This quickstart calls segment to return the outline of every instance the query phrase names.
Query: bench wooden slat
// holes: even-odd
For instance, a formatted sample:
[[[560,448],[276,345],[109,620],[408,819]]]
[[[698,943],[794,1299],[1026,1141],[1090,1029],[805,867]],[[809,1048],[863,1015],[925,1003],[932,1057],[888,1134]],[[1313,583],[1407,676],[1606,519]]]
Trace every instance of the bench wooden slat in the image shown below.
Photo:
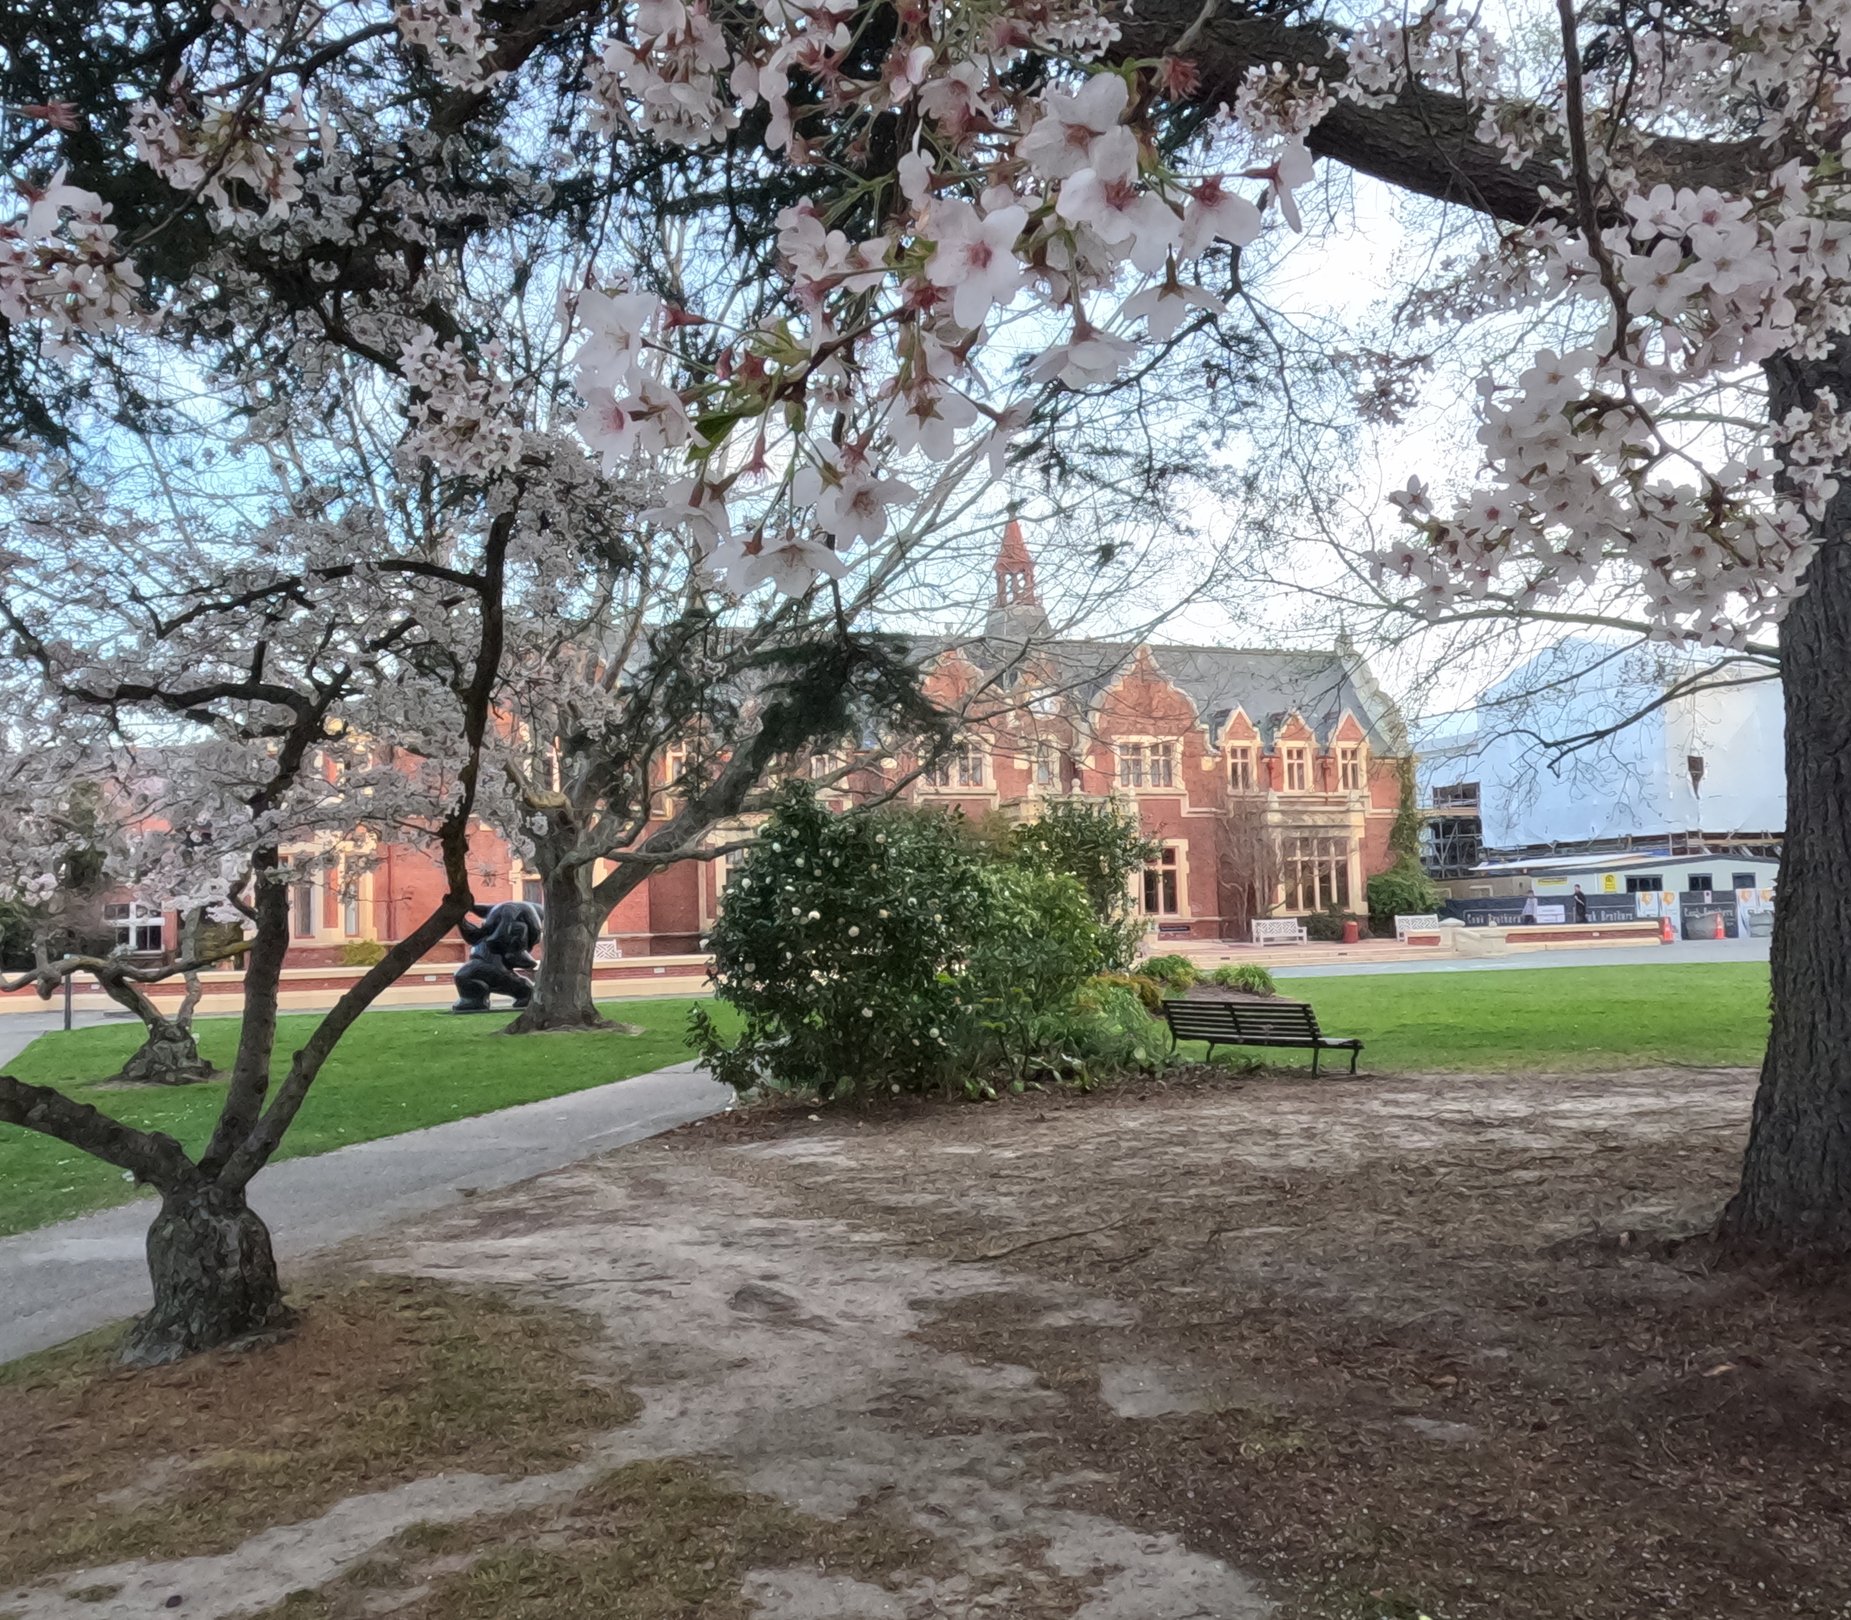
[[[1345,1050],[1351,1052],[1351,1073],[1355,1073],[1363,1043],[1359,1038],[1329,1038],[1320,1031],[1314,1010],[1305,1003],[1229,1002],[1165,999],[1161,1007],[1172,1036],[1172,1049],[1180,1039],[1205,1040],[1211,1049],[1219,1044],[1306,1049],[1313,1051],[1313,1073],[1317,1074],[1322,1050]]]

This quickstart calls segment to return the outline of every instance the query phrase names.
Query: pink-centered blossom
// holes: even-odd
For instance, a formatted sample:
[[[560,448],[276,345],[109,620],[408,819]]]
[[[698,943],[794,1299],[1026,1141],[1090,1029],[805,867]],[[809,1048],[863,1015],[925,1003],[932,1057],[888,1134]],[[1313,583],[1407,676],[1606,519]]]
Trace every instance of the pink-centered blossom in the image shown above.
[[[1045,181],[1062,180],[1093,164],[1090,154],[1095,139],[1118,127],[1129,99],[1127,82],[1115,73],[1103,72],[1091,76],[1075,93],[1049,91],[1042,99],[1042,111],[1032,126],[1016,143],[1015,154]]]
[[[953,321],[971,332],[980,328],[994,307],[1008,304],[1024,283],[1023,267],[1016,255],[1016,243],[1027,223],[1027,211],[1015,204],[982,216],[966,201],[941,203],[933,212],[932,226],[936,234],[936,246],[925,267],[926,279],[950,295]]]

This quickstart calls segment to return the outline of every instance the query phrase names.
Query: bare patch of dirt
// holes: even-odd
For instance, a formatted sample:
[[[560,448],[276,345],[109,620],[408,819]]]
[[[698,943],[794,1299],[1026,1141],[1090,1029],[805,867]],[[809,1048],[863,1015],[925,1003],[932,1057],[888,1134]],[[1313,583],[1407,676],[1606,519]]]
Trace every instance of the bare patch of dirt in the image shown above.
[[[169,1590],[207,1620],[277,1605],[270,1620],[668,1620],[1406,1620],[1851,1618],[1851,1286],[1842,1278],[1706,1269],[1700,1242],[1734,1177],[1753,1079],[1731,1071],[1340,1080],[1237,1074],[1217,1065],[1086,1096],[1029,1094],[994,1106],[895,1104],[856,1114],[782,1105],[723,1117],[462,1205],[355,1260],[586,1312],[641,1406],[632,1421],[581,1436],[571,1467],[511,1482],[442,1473],[353,1498],[210,1559],[117,1564],[0,1601],[35,1620],[144,1620]],[[90,1606],[75,1601],[84,1583],[122,1589]],[[144,1470],[176,1448],[149,1445]]]
[[[387,1612],[414,1620],[647,1620],[696,1614],[703,1620],[820,1620],[902,1614],[913,1592],[935,1588],[951,1571],[947,1547],[875,1506],[836,1523],[797,1513],[774,1499],[732,1488],[701,1466],[679,1461],[637,1463],[609,1472],[559,1506],[499,1520],[407,1531],[375,1557],[319,1591],[295,1593],[258,1620],[357,1620]]]
[[[376,1490],[448,1467],[523,1473],[556,1468],[581,1456],[585,1433],[613,1426],[635,1411],[635,1399],[593,1371],[584,1354],[587,1326],[562,1312],[519,1308],[504,1296],[401,1278],[311,1287],[297,1296],[304,1309],[299,1328],[278,1343],[250,1352],[221,1352],[147,1372],[119,1372],[109,1362],[114,1345],[100,1338],[11,1365],[0,1379],[0,1590],[49,1572],[124,1559],[206,1554],[240,1544],[251,1532],[317,1513],[357,1491]],[[115,1594],[73,1582],[73,1599],[96,1606]]]
[[[974,1360],[1026,1368],[1065,1401],[1059,1420],[1035,1425],[1044,1467],[1074,1479],[1064,1499],[1268,1575],[1288,1620],[1412,1615],[1627,1620],[1655,1612],[1727,1620],[1851,1613],[1851,1279],[1708,1270],[1695,1243],[1732,1188],[1753,1085],[1748,1073],[1664,1070],[1612,1076],[1223,1081],[882,1120],[831,1118],[764,1135],[750,1117],[680,1134],[678,1152],[722,1158],[815,1211],[901,1233],[912,1251],[1019,1266],[1033,1283],[949,1302],[919,1337]],[[1042,1296],[1055,1283],[1119,1308],[1092,1321],[1048,1321]]]

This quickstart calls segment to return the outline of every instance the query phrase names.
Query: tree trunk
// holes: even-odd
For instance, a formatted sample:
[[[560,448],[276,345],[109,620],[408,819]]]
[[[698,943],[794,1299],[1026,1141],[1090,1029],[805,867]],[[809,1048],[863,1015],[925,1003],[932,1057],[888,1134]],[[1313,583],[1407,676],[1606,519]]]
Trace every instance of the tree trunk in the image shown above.
[[[1785,724],[1786,824],[1772,947],[1772,1030],[1755,1103],[1740,1188],[1723,1216],[1722,1237],[1739,1246],[1788,1252],[1851,1252],[1851,541],[1851,477],[1826,514],[1823,544],[1805,575],[1805,588],[1783,621],[1780,637]],[[1842,355],[1834,362],[1770,366],[1775,420],[1826,385],[1848,399],[1846,373],[1851,367]]]
[[[152,1366],[175,1361],[193,1353],[229,1344],[283,1324],[287,1319],[268,1229],[247,1204],[242,1192],[229,1191],[215,1182],[199,1180],[167,1193],[147,1237],[147,1252],[154,1297],[153,1308],[136,1323],[121,1358],[129,1366]]]
[[[543,932],[533,998],[506,1030],[511,1034],[580,1029],[605,1029],[611,1026],[598,1012],[591,990],[596,941],[607,907],[601,908],[593,893],[593,874],[590,865],[575,865],[543,875]]]
[[[217,1071],[200,1054],[192,1031],[165,1019],[150,1025],[144,1043],[125,1063],[115,1079],[122,1082],[172,1085],[192,1083],[213,1078]]]

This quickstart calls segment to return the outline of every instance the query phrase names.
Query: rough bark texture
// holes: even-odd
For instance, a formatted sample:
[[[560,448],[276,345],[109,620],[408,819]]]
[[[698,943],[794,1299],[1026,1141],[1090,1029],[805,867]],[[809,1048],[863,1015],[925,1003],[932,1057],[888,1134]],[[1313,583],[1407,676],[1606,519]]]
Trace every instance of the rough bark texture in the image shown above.
[[[124,1064],[116,1079],[122,1082],[171,1085],[192,1083],[213,1078],[217,1072],[211,1063],[201,1056],[191,1030],[164,1020],[150,1028],[145,1042]]]
[[[1851,540],[1851,483],[1849,478],[1827,513],[1824,542],[1781,629],[1787,816],[1772,948],[1773,1024],[1755,1104],[1740,1189],[1724,1214],[1723,1236],[1743,1246],[1773,1246],[1785,1252],[1851,1251]],[[1774,419],[1828,386],[1850,398],[1851,354],[1832,362],[1770,366]]]
[[[507,1029],[512,1034],[579,1029],[605,1029],[611,1027],[597,1010],[591,986],[596,942],[603,917],[609,910],[594,897],[591,867],[577,865],[544,876],[543,904],[544,928],[532,1000]]]
[[[1383,108],[1341,103],[1308,135],[1309,150],[1407,191],[1458,204],[1512,223],[1523,224],[1556,211],[1541,195],[1561,188],[1561,176],[1546,154],[1509,168],[1497,149],[1475,138],[1479,112],[1457,96],[1416,84]],[[1332,51],[1340,31],[1330,23],[1297,21],[1237,4],[1203,9],[1202,0],[1141,0],[1121,21],[1121,35],[1108,54],[1119,61],[1162,55],[1186,40],[1182,54],[1195,63],[1201,76],[1194,99],[1210,107],[1233,100],[1248,69],[1277,63],[1313,66],[1331,82],[1343,78],[1343,63]],[[1644,181],[1739,190],[1750,184],[1757,155],[1752,143],[1659,138],[1646,141],[1636,163]]]
[[[281,1325],[287,1318],[268,1229],[238,1193],[212,1182],[195,1180],[164,1195],[162,1206],[149,1231],[146,1247],[155,1303],[134,1327],[121,1359],[130,1366],[152,1366],[174,1361],[199,1351],[225,1345]]]

